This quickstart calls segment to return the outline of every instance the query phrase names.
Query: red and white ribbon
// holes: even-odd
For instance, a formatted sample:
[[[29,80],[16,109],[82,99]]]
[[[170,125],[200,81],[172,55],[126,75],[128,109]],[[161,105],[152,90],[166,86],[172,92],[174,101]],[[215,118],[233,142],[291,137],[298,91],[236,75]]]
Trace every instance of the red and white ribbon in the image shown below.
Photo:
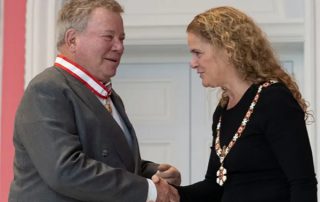
[[[64,56],[59,54],[56,58],[54,65],[64,70],[73,76],[80,81],[95,94],[101,98],[106,99],[110,96],[111,92],[111,86],[111,82],[108,83],[107,86],[110,86],[110,88],[107,88],[103,83],[99,81],[84,68],[78,64],[70,60]]]

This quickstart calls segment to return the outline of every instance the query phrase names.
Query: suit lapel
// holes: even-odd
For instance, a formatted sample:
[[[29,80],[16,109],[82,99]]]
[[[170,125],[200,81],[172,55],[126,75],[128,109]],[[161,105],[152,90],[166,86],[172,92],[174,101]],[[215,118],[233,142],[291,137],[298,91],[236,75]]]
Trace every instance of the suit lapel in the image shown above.
[[[113,90],[112,91],[111,98],[113,103],[117,109],[120,115],[128,129],[131,137],[133,146],[132,144],[133,157],[134,155],[136,169],[134,170],[137,170],[140,164],[140,155],[138,141],[136,136],[135,131],[125,111],[124,105],[121,99],[117,93]]]
[[[68,73],[58,68],[58,70],[62,72],[65,75],[69,82],[69,84],[72,89],[87,106],[96,115],[98,119],[105,123],[103,126],[107,126],[105,130],[107,134],[104,135],[110,135],[114,143],[114,147],[121,159],[124,164],[129,171],[134,172],[135,167],[135,163],[132,155],[127,154],[133,154],[131,150],[121,128],[108,111],[104,107],[100,101],[93,92],[92,92],[83,84]],[[120,108],[120,114],[123,118],[123,112]],[[119,108],[117,106],[117,111]],[[101,135],[100,133],[96,135]]]

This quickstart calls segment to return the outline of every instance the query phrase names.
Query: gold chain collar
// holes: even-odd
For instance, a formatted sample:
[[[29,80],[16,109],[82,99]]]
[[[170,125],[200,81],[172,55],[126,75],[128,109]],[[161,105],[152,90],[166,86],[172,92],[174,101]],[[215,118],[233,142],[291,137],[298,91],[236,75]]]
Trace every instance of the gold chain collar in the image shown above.
[[[234,135],[232,139],[229,143],[228,146],[224,146],[221,149],[220,140],[221,116],[220,115],[216,130],[215,149],[216,153],[219,158],[220,162],[220,166],[217,172],[216,173],[217,178],[216,181],[220,186],[224,186],[223,185],[227,179],[227,170],[224,168],[223,163],[226,157],[235,144],[236,142],[241,136],[246,127],[247,124],[259,99],[262,89],[267,87],[273,84],[278,82],[274,80],[270,80],[270,81],[264,83],[260,85],[256,94],[253,100],[250,105],[250,106],[241,123],[237,131]]]

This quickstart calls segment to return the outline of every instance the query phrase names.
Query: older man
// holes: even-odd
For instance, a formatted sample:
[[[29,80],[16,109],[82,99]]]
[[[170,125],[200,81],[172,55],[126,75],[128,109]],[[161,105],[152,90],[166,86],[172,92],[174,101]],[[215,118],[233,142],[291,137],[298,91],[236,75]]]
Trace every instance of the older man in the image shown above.
[[[123,42],[125,36],[121,14],[123,10],[115,0],[71,0],[66,3],[60,12],[58,23],[58,49],[60,53],[57,57],[53,67],[48,68],[33,79],[26,90],[16,115],[14,138],[15,151],[14,172],[14,179],[11,186],[9,201],[16,202],[67,202],[92,201],[118,202],[175,201],[179,198],[175,189],[168,184],[180,185],[180,173],[176,168],[166,164],[157,164],[147,161],[141,160],[137,139],[133,128],[127,116],[121,99],[111,87],[111,79],[116,73],[124,49]],[[148,179],[158,173],[154,181]]]

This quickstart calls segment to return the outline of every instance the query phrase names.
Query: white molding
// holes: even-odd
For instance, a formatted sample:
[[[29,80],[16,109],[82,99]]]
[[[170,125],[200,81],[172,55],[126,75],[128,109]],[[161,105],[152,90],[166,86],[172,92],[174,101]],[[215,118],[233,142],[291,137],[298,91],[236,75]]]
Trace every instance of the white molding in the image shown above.
[[[320,14],[319,12],[315,12],[316,17],[315,20],[315,38],[316,42],[315,53],[316,65],[315,63],[316,76],[317,80],[316,78],[316,103],[320,103],[320,67],[319,69],[320,63],[320,23]],[[318,135],[320,135],[320,106],[318,105],[317,104],[316,112],[317,116],[316,121],[317,128],[316,130]],[[320,11],[320,2],[315,0],[315,9],[316,11]],[[318,144],[316,145],[320,145],[320,137],[318,136],[317,135]],[[319,149],[319,161],[318,163],[320,169],[320,147]]]
[[[55,57],[56,53],[55,36],[55,27],[57,10],[61,4],[62,0],[50,0],[46,1],[40,0],[28,0],[27,3],[26,26],[26,53],[25,76],[25,88],[33,77],[45,68],[53,65],[53,61]]]
[[[315,164],[317,169],[316,172],[318,174],[318,178],[319,180],[320,168],[320,136],[319,138],[320,132],[320,105],[319,107],[320,99],[320,80],[319,82],[320,76],[320,68],[319,70],[320,62],[320,24],[319,26],[320,20],[320,15],[319,10],[320,12],[320,3],[318,0],[314,0],[314,4],[315,11],[314,9],[315,17],[315,24],[314,22],[315,28],[315,50],[314,48],[315,56],[315,65],[314,67],[316,72],[315,87],[315,103],[319,103],[314,107],[316,107],[315,112],[315,133],[316,145],[315,152],[316,150],[315,156],[316,160]],[[320,198],[320,194],[318,191],[318,198]]]
[[[277,23],[280,21],[303,19],[303,11],[301,11],[301,3],[303,6],[303,0],[258,0],[260,1],[244,0],[239,1],[237,0],[202,0],[200,5],[197,0],[177,0],[173,1],[167,0],[155,0],[151,1],[147,0],[138,0],[134,1],[122,0],[118,0],[124,7],[125,11],[124,16],[124,21],[126,26],[139,26],[150,25],[154,26],[171,25],[181,25],[186,24],[197,14],[214,7],[223,6],[232,6],[246,12],[248,15],[253,17],[257,22],[264,23]]]
[[[125,64],[138,64],[143,63],[143,64],[147,63],[152,64],[175,63],[186,63],[189,61],[190,57],[189,51],[186,44],[165,44],[157,45],[151,44],[147,45],[139,44],[132,45],[125,44],[126,49],[121,61],[120,65]]]
[[[153,26],[125,26],[126,34],[126,45],[162,45],[166,44],[170,45],[175,44],[186,44],[186,25],[157,25]],[[268,36],[271,42],[304,42],[304,25],[303,21],[299,20],[297,21],[272,23],[268,22],[262,23],[259,24]]]
[[[151,44],[129,44],[125,44],[126,49],[121,61],[120,65],[127,64],[135,64],[146,63],[161,64],[165,62],[168,63],[188,63],[190,59],[190,54],[188,49],[187,44],[157,44],[159,45]],[[302,41],[294,42],[290,42],[276,41],[271,44],[274,50],[277,50],[277,55],[281,56],[285,53],[290,54],[295,53],[299,53],[303,54],[304,42]],[[300,65],[299,67],[303,68],[304,65]]]
[[[268,35],[269,39],[272,43],[289,43],[304,42],[304,22],[302,21],[293,21],[295,22],[290,22],[266,23],[260,24],[260,25],[264,32]]]
[[[315,173],[319,174],[320,165],[319,150],[319,140],[317,134],[319,135],[319,110],[316,104],[319,97],[319,92],[317,84],[317,74],[319,74],[316,69],[316,54],[315,56],[316,48],[315,42],[316,38],[316,29],[315,31],[316,23],[315,13],[316,0],[305,0],[305,32],[304,55],[304,74],[305,72],[304,81],[304,92],[305,92],[304,96],[306,100],[310,102],[310,109],[313,110],[315,123],[308,125],[309,136],[311,144],[313,150],[313,154],[315,167]],[[319,191],[318,194],[319,197]]]
[[[118,90],[121,89],[121,96],[125,95],[126,99],[131,101],[126,103],[126,108],[129,109],[127,113],[128,113],[129,117],[135,117],[135,123],[153,123],[161,121],[161,123],[168,122],[172,122],[174,119],[173,114],[174,104],[172,99],[173,95],[174,87],[174,82],[170,79],[165,78],[157,79],[147,79],[137,77],[139,78],[125,79],[119,79],[113,80],[113,84],[117,87]],[[144,99],[143,104],[143,108],[141,108],[141,97],[145,98]],[[130,86],[130,89],[127,87]]]

